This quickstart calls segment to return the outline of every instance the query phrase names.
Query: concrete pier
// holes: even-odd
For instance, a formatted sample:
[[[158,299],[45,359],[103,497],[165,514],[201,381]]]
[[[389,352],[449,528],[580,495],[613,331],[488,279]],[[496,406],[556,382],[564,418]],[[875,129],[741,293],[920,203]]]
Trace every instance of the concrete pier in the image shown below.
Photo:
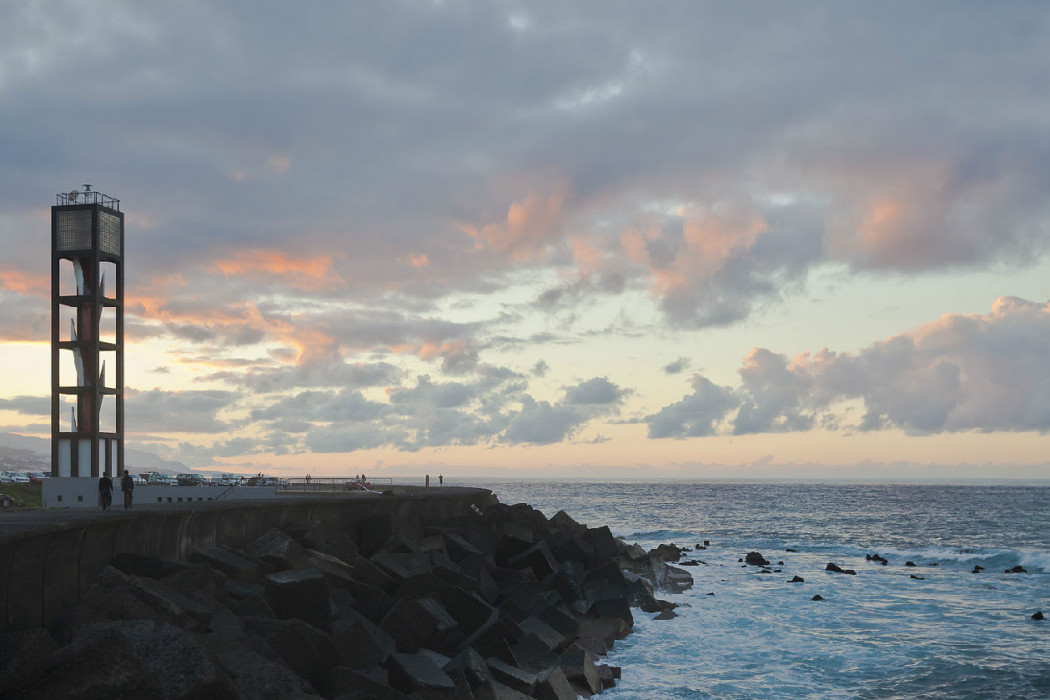
[[[196,549],[223,545],[240,548],[274,527],[305,520],[322,520],[331,530],[349,533],[358,542],[363,531],[389,531],[398,524],[427,525],[443,523],[496,500],[486,489],[455,487],[436,489],[396,487],[391,495],[355,493],[344,496],[292,496],[255,500],[170,504],[142,503],[125,512],[116,497],[111,512],[77,508],[0,514],[0,631],[40,628],[54,629],[63,623],[100,570],[118,554],[127,553],[181,559]]]

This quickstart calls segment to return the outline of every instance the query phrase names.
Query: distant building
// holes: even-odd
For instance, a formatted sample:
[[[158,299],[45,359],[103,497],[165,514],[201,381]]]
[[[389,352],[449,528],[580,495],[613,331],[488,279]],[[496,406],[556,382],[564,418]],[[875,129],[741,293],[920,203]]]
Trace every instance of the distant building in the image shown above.
[[[51,469],[52,476],[93,476],[121,474],[124,467],[124,267],[124,217],[118,200],[98,192],[85,183],[82,190],[58,194],[51,210],[52,246],[51,287],[52,310],[51,323],[52,424]]]

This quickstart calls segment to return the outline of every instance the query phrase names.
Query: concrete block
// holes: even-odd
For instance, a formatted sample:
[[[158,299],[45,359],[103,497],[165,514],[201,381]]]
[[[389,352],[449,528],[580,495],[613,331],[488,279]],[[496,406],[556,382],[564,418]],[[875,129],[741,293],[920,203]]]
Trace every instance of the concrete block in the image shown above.
[[[296,618],[304,621],[325,632],[331,632],[331,611],[329,587],[323,573],[313,569],[300,569],[267,574],[264,579],[267,600],[279,618],[285,619]]]
[[[455,686],[452,680],[430,656],[421,653],[411,654],[395,652],[386,662],[391,685],[395,688],[404,692],[418,692],[421,697],[434,700],[443,699],[454,700]]]

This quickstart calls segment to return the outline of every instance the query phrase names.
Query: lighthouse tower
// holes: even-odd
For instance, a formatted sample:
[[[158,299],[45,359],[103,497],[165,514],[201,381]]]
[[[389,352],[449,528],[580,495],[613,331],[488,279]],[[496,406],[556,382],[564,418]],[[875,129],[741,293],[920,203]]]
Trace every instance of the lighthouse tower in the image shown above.
[[[124,362],[123,314],[124,306],[124,217],[118,200],[93,190],[87,183],[81,189],[59,194],[51,211],[52,233],[51,285],[52,451],[51,470],[52,476],[97,477],[103,474],[120,475],[124,464],[123,426]]]

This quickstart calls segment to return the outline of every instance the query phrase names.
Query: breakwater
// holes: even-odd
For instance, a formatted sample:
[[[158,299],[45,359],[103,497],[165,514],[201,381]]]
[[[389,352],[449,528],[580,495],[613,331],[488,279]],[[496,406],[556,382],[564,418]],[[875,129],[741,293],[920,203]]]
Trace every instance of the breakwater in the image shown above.
[[[595,661],[633,625],[631,604],[653,613],[675,607],[654,597],[654,583],[677,591],[689,583],[687,574],[666,565],[666,555],[625,545],[604,528],[586,528],[561,512],[549,519],[527,505],[501,505],[484,489],[451,489],[359,499],[290,499],[280,502],[217,505],[93,521],[0,542],[5,632],[0,639],[0,696],[44,698],[155,694],[165,697],[425,697],[572,697],[594,693],[614,683],[619,671]]]

